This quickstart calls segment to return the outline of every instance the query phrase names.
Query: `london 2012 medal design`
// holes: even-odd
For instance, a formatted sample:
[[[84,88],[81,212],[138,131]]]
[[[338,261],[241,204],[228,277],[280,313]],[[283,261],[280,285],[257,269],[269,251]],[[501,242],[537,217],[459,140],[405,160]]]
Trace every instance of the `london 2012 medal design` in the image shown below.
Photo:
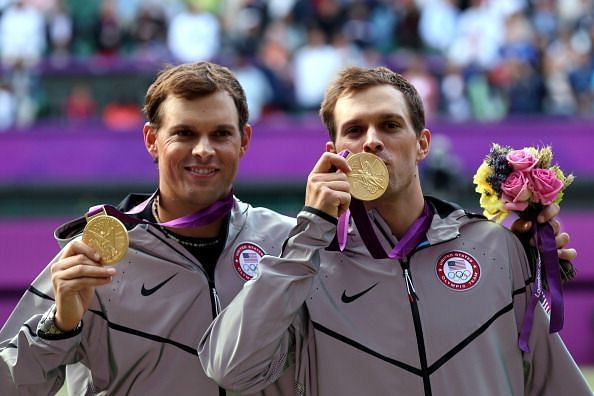
[[[84,243],[96,250],[102,258],[103,264],[108,265],[114,264],[121,260],[125,255],[127,251],[129,243],[128,234],[124,225],[116,218],[103,213],[100,213],[92,217],[88,218],[87,223],[83,231],[82,239]]]
[[[354,198],[365,201],[369,201],[379,198],[387,189],[389,179],[388,170],[384,162],[378,157],[372,154],[364,152],[349,155],[346,160],[352,170],[348,175],[348,179],[351,189],[351,194]]]

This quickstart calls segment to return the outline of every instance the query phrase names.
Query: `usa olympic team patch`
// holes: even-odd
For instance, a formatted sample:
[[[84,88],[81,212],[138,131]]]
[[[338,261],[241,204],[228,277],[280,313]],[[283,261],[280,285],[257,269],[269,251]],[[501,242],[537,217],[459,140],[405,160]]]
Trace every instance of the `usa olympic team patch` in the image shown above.
[[[263,255],[265,254],[262,248],[252,243],[241,243],[236,249],[234,255],[234,267],[241,278],[247,281],[251,279],[256,275],[258,264]]]
[[[441,256],[437,261],[436,270],[437,275],[440,281],[449,288],[459,291],[469,290],[477,284],[480,278],[481,273],[481,269],[476,259],[467,253],[462,251],[451,251]]]

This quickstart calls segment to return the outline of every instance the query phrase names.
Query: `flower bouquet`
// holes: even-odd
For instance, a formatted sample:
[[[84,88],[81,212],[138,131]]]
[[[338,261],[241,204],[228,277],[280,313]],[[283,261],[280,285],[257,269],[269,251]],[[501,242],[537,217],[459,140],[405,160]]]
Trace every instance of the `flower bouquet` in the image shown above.
[[[572,279],[575,273],[570,262],[558,259],[554,232],[549,223],[537,224],[536,217],[543,207],[554,203],[559,204],[563,199],[564,191],[574,180],[573,175],[565,175],[558,165],[552,165],[552,149],[548,146],[542,148],[528,147],[518,150],[494,144],[474,176],[473,181],[476,186],[475,191],[481,194],[480,203],[486,217],[500,223],[512,212],[523,218],[531,221],[532,227],[530,234],[534,241],[533,257],[534,289],[520,336],[520,349],[528,351],[527,339],[532,325],[533,313],[536,303],[544,297],[545,289],[551,308],[550,333],[558,331],[563,327],[563,302],[561,282]]]

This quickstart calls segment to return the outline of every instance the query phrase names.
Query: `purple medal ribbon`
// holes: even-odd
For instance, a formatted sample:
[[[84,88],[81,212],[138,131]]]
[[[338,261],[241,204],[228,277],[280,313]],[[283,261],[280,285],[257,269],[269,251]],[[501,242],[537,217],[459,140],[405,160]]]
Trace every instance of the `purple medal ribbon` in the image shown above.
[[[537,248],[537,258],[535,268],[535,285],[527,306],[524,321],[521,328],[519,340],[519,346],[522,351],[529,352],[528,340],[532,329],[536,304],[543,295],[542,280],[542,265],[544,265],[544,269],[546,276],[551,310],[549,328],[549,333],[559,332],[563,327],[564,321],[564,307],[559,260],[557,252],[554,231],[549,223],[538,224],[535,215],[530,218],[533,225],[531,231],[533,237]]]
[[[409,228],[393,249],[387,254],[378,239],[372,226],[362,201],[352,198],[349,210],[339,217],[336,237],[337,243],[333,243],[330,247],[331,250],[336,250],[336,246],[342,252],[346,245],[348,223],[351,213],[363,241],[372,256],[377,259],[390,258],[398,260],[406,258],[425,237],[426,233],[430,226],[432,219],[432,212],[430,206],[425,201],[423,211],[420,215]]]
[[[146,207],[158,194],[158,189],[149,198],[125,213],[110,205],[99,205],[91,207],[86,216],[92,216],[104,210],[106,214],[113,216],[127,223],[138,224],[142,223],[173,228],[194,228],[210,224],[220,219],[225,216],[230,212],[234,204],[233,191],[226,197],[216,201],[207,207],[189,215],[169,221],[161,223],[155,223],[129,216],[142,212]]]

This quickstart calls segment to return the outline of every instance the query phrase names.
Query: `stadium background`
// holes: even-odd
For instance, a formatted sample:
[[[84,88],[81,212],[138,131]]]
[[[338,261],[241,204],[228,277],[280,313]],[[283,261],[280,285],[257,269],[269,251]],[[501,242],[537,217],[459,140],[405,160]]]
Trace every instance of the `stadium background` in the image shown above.
[[[428,124],[433,134],[432,153],[421,169],[424,189],[478,210],[478,195],[473,192],[472,175],[493,142],[515,147],[552,144],[558,164],[577,178],[567,192],[560,220],[573,237],[571,245],[578,249],[577,278],[565,287],[566,321],[562,336],[575,359],[589,373],[594,363],[594,267],[591,262],[594,246],[588,238],[594,233],[594,164],[591,153],[594,143],[594,5],[592,0],[385,0],[193,0],[86,0],[0,0],[0,143],[4,149],[0,161],[0,257],[3,271],[0,280],[0,323],[4,322],[21,293],[57,251],[52,229],[97,203],[117,203],[128,192],[152,192],[157,174],[141,140],[143,94],[155,75],[166,63],[210,59],[231,67],[247,90],[254,129],[252,145],[242,163],[235,191],[243,200],[294,215],[301,208],[306,175],[325,146],[326,136],[315,111],[328,79],[343,65],[386,65],[406,75],[419,90],[427,106]]]

